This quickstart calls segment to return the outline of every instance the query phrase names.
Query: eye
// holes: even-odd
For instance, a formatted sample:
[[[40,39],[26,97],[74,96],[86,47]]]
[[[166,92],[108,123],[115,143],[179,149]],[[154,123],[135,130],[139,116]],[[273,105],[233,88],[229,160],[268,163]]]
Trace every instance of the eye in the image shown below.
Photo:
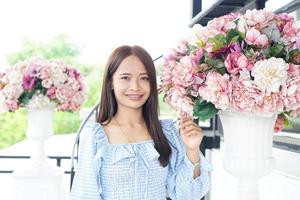
[[[124,76],[120,78],[123,80],[129,80],[129,76]]]
[[[142,80],[144,80],[148,81],[149,79],[149,77],[147,76],[141,77]]]

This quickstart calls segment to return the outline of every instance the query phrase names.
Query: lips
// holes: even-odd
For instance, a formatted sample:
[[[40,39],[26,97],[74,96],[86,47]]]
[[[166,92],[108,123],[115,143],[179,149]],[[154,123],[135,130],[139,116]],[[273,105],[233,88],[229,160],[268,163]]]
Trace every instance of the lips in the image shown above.
[[[129,99],[137,101],[138,100],[142,99],[143,95],[131,94],[125,96],[129,97]]]

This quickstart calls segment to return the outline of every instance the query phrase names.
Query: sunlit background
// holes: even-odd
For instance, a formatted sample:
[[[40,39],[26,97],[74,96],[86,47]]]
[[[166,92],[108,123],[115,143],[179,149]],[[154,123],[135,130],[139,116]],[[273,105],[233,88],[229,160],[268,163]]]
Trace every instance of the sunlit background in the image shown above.
[[[40,56],[62,60],[77,67],[85,76],[90,89],[88,99],[83,108],[93,107],[99,100],[101,81],[104,66],[109,55],[115,47],[126,44],[142,46],[148,50],[154,59],[166,53],[181,39],[188,36],[190,29],[188,25],[192,17],[192,0],[186,0],[126,0],[78,0],[74,1],[68,0],[10,0],[0,2],[0,71],[32,56]],[[0,114],[0,148],[6,147],[24,139],[25,135],[27,114],[24,109],[20,109],[15,113]],[[55,134],[75,133],[80,123],[80,114],[56,112],[54,123]],[[266,9],[274,11],[291,1],[268,0],[266,4]],[[160,112],[162,117],[175,116],[175,112],[162,102],[162,95],[160,95]],[[216,0],[203,1],[202,10],[208,9]],[[161,60],[156,63],[159,78]]]
[[[191,1],[180,0],[176,1],[168,0],[161,1],[157,0],[145,1],[147,0],[127,0],[129,1],[115,0],[100,1],[98,0],[54,0],[50,1],[40,0],[10,0],[10,1],[0,1],[0,25],[1,29],[0,46],[0,69],[7,66],[6,55],[12,52],[18,51],[22,46],[24,39],[31,39],[42,42],[47,42],[59,34],[66,34],[70,40],[79,46],[81,51],[80,58],[81,62],[105,63],[108,55],[114,47],[124,44],[137,44],[143,46],[150,52],[153,57],[157,57],[163,53],[185,34],[189,20],[191,19],[191,12],[192,8]]]

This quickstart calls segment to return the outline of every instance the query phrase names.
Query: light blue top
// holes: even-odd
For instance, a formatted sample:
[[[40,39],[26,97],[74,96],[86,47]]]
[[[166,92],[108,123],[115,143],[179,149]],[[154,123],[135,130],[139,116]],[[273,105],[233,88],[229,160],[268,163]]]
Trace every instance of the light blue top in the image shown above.
[[[172,152],[169,163],[166,167],[162,167],[158,160],[159,154],[154,147],[154,142],[151,140],[127,144],[110,144],[102,126],[98,123],[87,123],[80,136],[79,160],[74,179],[71,193],[70,194],[70,200],[165,200],[167,195],[173,200],[199,200],[206,194],[209,189],[209,177],[208,172],[212,169],[202,154],[200,156],[200,165],[201,175],[193,180],[193,173],[194,167],[187,157],[185,151],[183,143],[177,130],[173,124],[172,120],[161,120],[162,129],[172,149]]]

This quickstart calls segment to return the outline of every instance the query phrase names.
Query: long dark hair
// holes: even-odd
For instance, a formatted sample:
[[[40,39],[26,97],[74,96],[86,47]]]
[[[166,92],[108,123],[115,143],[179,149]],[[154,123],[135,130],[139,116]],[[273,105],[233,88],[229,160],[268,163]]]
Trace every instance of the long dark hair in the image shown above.
[[[97,118],[97,122],[101,124],[105,122],[109,123],[112,119],[112,117],[116,114],[118,107],[116,99],[114,93],[112,89],[112,79],[113,75],[123,60],[129,56],[133,55],[139,58],[145,67],[149,78],[150,88],[150,95],[148,99],[143,106],[143,115],[146,125],[151,137],[154,141],[156,149],[160,155],[159,160],[162,166],[167,166],[170,156],[171,152],[171,148],[167,140],[167,139],[163,133],[161,125],[158,118],[159,107],[158,102],[158,97],[156,77],[155,67],[153,61],[151,57],[147,51],[141,47],[137,46],[121,46],[114,50],[108,60],[104,74],[99,110]]]

